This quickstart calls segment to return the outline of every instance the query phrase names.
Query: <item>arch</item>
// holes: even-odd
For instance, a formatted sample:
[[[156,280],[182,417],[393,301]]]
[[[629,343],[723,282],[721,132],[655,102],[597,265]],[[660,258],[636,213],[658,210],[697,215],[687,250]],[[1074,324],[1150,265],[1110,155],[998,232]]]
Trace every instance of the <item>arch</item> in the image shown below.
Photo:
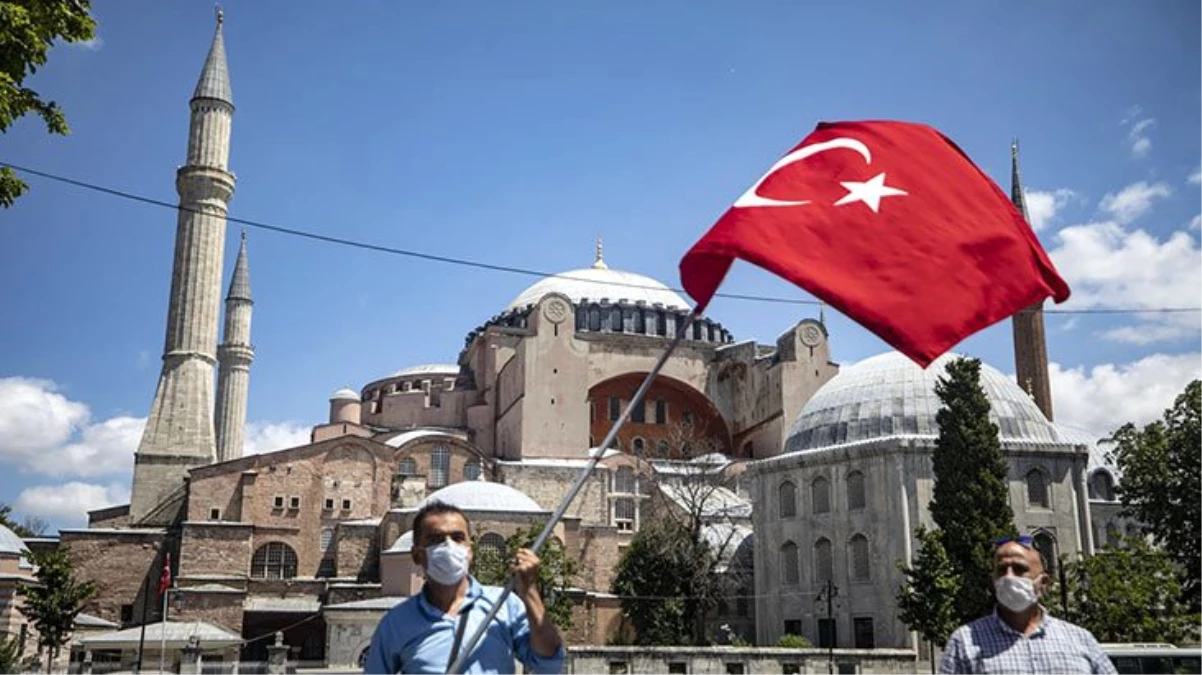
[[[779,506],[778,511],[780,518],[791,518],[796,516],[796,492],[795,485],[790,481],[787,480],[780,483],[778,490],[778,500]]]
[[[787,541],[780,547],[780,561],[782,585],[791,586],[797,586],[800,582],[800,569],[798,551],[797,545],[791,541]]]
[[[669,440],[669,445],[664,459],[679,459],[678,455],[685,441],[691,441],[693,446],[701,455],[716,452],[729,455],[733,448],[729,424],[719,409],[704,392],[686,381],[669,375],[660,374],[653,381],[639,410],[632,410],[629,421],[619,437],[623,448],[630,448],[632,440],[637,436],[643,438],[645,451],[656,449],[659,440]],[[603,402],[612,398],[627,401],[646,376],[646,371],[634,370],[611,376],[597,378],[589,387],[586,399]],[[590,419],[589,433],[596,438],[603,438],[609,430],[610,419]],[[692,417],[692,426],[687,423],[686,417]]]
[[[1033,535],[1034,543],[1034,547],[1040,554],[1045,571],[1054,578],[1056,574],[1057,556],[1057,546],[1055,538],[1051,533],[1045,530],[1040,530]]]
[[[816,514],[830,513],[830,490],[829,481],[823,476],[818,476],[811,482],[812,508],[812,512]]]
[[[284,542],[274,541],[265,544],[259,547],[252,556],[251,577],[263,579],[291,579],[297,576],[298,559],[295,550]]]
[[[851,537],[849,541],[850,572],[852,581],[869,581],[871,575],[870,552],[868,539],[865,535],[858,533]]]
[[[864,474],[860,471],[854,470],[847,474],[846,480],[847,488],[847,507],[849,511],[858,511],[866,508],[865,480]]]
[[[479,552],[491,555],[503,556],[506,549],[506,542],[503,536],[495,532],[488,532],[481,536],[478,542],[478,548]]]
[[[1090,478],[1088,489],[1090,499],[1106,501],[1115,501],[1115,494],[1113,478],[1108,470],[1100,468],[1094,471]]]
[[[645,440],[641,437],[635,437],[632,441],[631,447],[632,453],[637,456],[641,456],[645,453],[646,447]]]
[[[814,585],[822,584],[832,579],[833,569],[833,554],[831,541],[825,537],[821,537],[815,542],[813,551],[814,561]]]
[[[641,308],[636,308],[633,314],[633,332],[637,334],[646,334],[646,327],[645,314]]]
[[[1049,489],[1047,478],[1043,471],[1037,468],[1033,468],[1027,472],[1025,479],[1027,490],[1027,501],[1029,506],[1041,508],[1047,508],[1050,506]]]
[[[450,462],[451,453],[448,447],[440,444],[432,448],[430,455],[430,469],[427,480],[431,488],[440,488],[446,486],[449,480]]]

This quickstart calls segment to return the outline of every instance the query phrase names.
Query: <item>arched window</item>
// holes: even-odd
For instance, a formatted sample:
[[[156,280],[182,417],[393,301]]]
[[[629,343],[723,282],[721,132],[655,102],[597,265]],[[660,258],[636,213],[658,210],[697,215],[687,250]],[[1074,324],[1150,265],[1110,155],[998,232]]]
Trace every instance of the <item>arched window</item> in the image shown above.
[[[669,443],[665,440],[660,440],[657,444],[657,451],[660,458],[668,458],[671,452]]]
[[[332,548],[334,531],[333,528],[328,528],[322,528],[320,535],[320,550],[323,552],[327,552]]]
[[[634,320],[633,323],[633,332],[640,334],[644,334],[646,331],[646,325],[644,312],[640,309],[636,309],[633,315]]]
[[[1109,544],[1113,542],[1116,542],[1121,535],[1121,531],[1117,524],[1113,521],[1107,523],[1105,527],[1106,537],[1106,543]]]
[[[590,331],[597,332],[601,330],[601,318],[600,309],[596,307],[592,307],[589,311],[589,323],[588,327]]]
[[[297,576],[297,555],[291,547],[281,542],[270,542],[257,549],[252,558],[252,565],[251,576],[255,578],[268,579],[290,579]]]
[[[480,463],[476,462],[470,462],[464,465],[463,476],[466,481],[474,481],[479,479],[482,471]]]
[[[431,452],[431,467],[430,474],[428,478],[429,485],[434,488],[439,488],[443,487],[447,484],[449,476],[450,460],[450,450],[444,446],[436,446]]]
[[[851,570],[851,577],[853,581],[868,581],[870,578],[870,566],[869,543],[866,537],[861,534],[856,534],[850,539],[849,544]]]
[[[796,516],[796,490],[794,484],[789,481],[783,481],[779,487],[779,513],[781,518],[791,518]]]
[[[619,307],[614,307],[611,311],[610,324],[610,328],[612,332],[624,332],[622,313]]]
[[[812,483],[812,510],[814,514],[830,513],[830,505],[829,482],[825,477],[819,476]]]
[[[636,494],[636,481],[634,472],[630,467],[624,466],[618,468],[614,475],[614,492],[622,494]]]
[[[416,461],[412,458],[406,458],[399,461],[398,473],[403,476],[412,476],[417,474],[417,470]]]
[[[614,525],[621,531],[634,531],[635,527],[636,513],[636,503],[634,497],[622,497],[614,500]]]
[[[795,543],[788,541],[781,546],[780,553],[781,576],[784,585],[790,586],[794,586],[799,584],[800,569],[799,564],[798,547]]]
[[[488,532],[479,538],[478,549],[479,553],[490,555],[503,556],[505,551],[506,545],[505,539],[500,534],[493,532]]]
[[[1089,495],[1091,499],[1107,501],[1114,501],[1114,487],[1112,478],[1109,472],[1104,469],[1098,469],[1092,474],[1089,486]]]
[[[814,579],[815,585],[823,584],[832,579],[833,562],[832,559],[832,546],[830,540],[821,537],[814,545]]]
[[[635,437],[632,442],[632,450],[634,454],[638,455],[642,455],[645,450],[645,443],[644,439],[640,437]]]
[[[1027,473],[1026,478],[1028,501],[1028,505],[1046,508],[1049,506],[1049,500],[1047,480],[1042,471],[1038,469],[1032,469]]]
[[[852,471],[847,476],[847,493],[848,511],[855,511],[865,509],[866,502],[864,476],[860,471]]]
[[[1051,534],[1045,531],[1041,531],[1034,535],[1034,546],[1041,556],[1045,571],[1055,579],[1057,559],[1055,540]]]

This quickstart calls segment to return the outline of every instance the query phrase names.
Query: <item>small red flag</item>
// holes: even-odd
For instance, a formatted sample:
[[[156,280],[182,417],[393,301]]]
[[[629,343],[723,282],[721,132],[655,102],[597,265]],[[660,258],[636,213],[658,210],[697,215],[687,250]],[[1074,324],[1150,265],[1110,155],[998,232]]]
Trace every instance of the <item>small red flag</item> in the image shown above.
[[[160,580],[159,588],[158,592],[160,596],[168,591],[171,586],[172,580],[170,565],[170,553],[166,552],[165,558]]]
[[[685,255],[680,264],[682,285],[704,310],[736,258],[751,262],[789,280],[849,316],[924,367],[966,337],[1050,296],[1062,303],[1070,293],[1027,222],[1005,194],[954,143],[930,126],[894,121],[823,123],[760,178]]]

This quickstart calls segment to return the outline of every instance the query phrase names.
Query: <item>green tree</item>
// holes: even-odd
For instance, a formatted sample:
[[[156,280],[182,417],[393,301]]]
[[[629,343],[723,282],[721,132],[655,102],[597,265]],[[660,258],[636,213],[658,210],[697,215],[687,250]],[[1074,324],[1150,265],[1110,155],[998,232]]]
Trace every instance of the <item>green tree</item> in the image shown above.
[[[991,585],[992,545],[999,538],[1015,532],[1014,517],[1008,500],[1007,463],[1002,454],[997,426],[989,420],[990,404],[980,383],[980,360],[959,358],[947,363],[946,374],[936,383],[936,392],[942,404],[936,418],[939,432],[933,456],[934,488],[929,512],[941,531],[941,541],[960,583],[955,606],[957,623],[963,623],[989,613],[994,605]]]
[[[36,582],[19,584],[17,593],[25,598],[20,610],[33,624],[38,633],[38,646],[46,651],[46,667],[48,672],[61,647],[69,639],[76,618],[86,602],[96,593],[95,583],[88,581],[80,581],[75,577],[66,546],[51,551],[30,553],[29,559],[36,567]]]
[[[0,502],[0,526],[4,526],[12,531],[18,536],[23,538],[39,536],[40,533],[34,531],[29,528],[23,523],[16,520],[11,505],[6,503]],[[28,522],[30,518],[24,519]]]
[[[806,649],[814,648],[813,646],[805,637],[792,634],[784,634],[779,638],[777,646],[783,648]]]
[[[694,640],[693,608],[698,598],[690,597],[693,579],[697,578],[699,568],[712,569],[711,554],[708,547],[698,548],[688,528],[673,519],[659,519],[643,525],[633,538],[627,552],[619,562],[611,591],[620,596],[623,612],[635,629],[635,645],[686,645]]]
[[[900,620],[930,644],[931,669],[934,673],[934,645],[944,646],[952,633],[959,624],[955,609],[955,604],[960,587],[956,572],[942,544],[940,530],[928,530],[920,526],[917,532],[919,548],[912,567],[906,567],[903,561],[897,561],[898,569],[906,576],[906,581],[896,594]]]
[[[1181,600],[1180,571],[1166,552],[1150,545],[1141,537],[1119,537],[1110,541],[1093,556],[1068,564],[1066,571],[1070,593],[1070,616],[1074,622],[1089,630],[1102,642],[1162,642],[1179,643],[1187,639],[1196,640],[1199,615],[1190,611]]]
[[[556,626],[565,631],[572,627],[572,601],[568,594],[578,570],[577,562],[569,556],[558,539],[551,537],[537,554],[540,560],[538,587],[549,614]],[[504,554],[500,554],[493,549],[479,547],[478,540],[473,542],[474,563],[473,572],[479,582],[490,585],[504,585],[508,580],[511,561],[515,560],[519,549],[530,547],[544,528],[544,524],[533,524],[528,527],[521,528],[506,540]]]
[[[57,40],[69,42],[87,41],[94,37],[95,23],[89,13],[91,3],[86,0],[0,0],[0,133],[5,133],[16,120],[31,112],[41,117],[50,133],[66,136],[69,132],[63,111],[52,101],[44,101],[36,91],[24,86],[25,79],[47,62],[48,52]],[[10,168],[0,168],[0,206],[8,208],[28,188]]]
[[[1162,419],[1139,429],[1133,424],[1123,425],[1110,439],[1115,445],[1112,456],[1122,476],[1116,490],[1123,507],[1123,514],[1140,522],[1144,533],[1151,536],[1156,544],[1163,547],[1180,570],[1183,597],[1194,612],[1202,610],[1200,577],[1202,536],[1202,456],[1199,449],[1202,444],[1202,381],[1193,380],[1165,413]]]
[[[19,639],[15,636],[11,637],[0,635],[0,673],[15,673],[21,671]]]

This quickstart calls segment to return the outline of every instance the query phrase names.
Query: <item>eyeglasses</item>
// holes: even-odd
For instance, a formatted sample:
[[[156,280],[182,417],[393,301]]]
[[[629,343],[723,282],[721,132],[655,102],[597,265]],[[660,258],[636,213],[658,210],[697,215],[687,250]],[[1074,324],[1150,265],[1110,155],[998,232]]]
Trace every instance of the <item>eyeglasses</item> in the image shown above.
[[[1018,536],[1008,536],[997,539],[995,543],[995,548],[1013,542],[1029,549],[1033,548],[1035,541],[1034,537],[1029,535],[1020,535]]]

